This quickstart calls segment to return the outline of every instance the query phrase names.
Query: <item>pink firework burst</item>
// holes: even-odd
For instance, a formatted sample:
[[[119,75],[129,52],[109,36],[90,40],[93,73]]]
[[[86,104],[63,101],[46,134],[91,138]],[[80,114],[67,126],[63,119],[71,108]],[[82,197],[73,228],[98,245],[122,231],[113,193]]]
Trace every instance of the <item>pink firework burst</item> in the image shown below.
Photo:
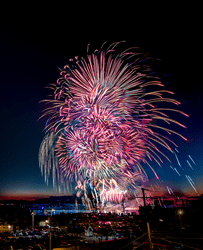
[[[145,174],[144,169],[140,166],[142,162],[148,163],[147,158],[151,160],[154,159],[158,164],[162,161],[160,157],[161,151],[158,145],[163,146],[171,151],[169,143],[174,143],[167,137],[154,131],[157,130],[164,131],[169,134],[174,133],[185,139],[183,136],[165,127],[158,126],[155,121],[160,120],[164,120],[167,124],[174,123],[184,126],[163,113],[168,110],[157,106],[162,102],[166,102],[178,105],[177,101],[171,98],[167,98],[163,96],[164,92],[168,94],[174,94],[163,89],[146,92],[147,86],[163,86],[160,81],[150,75],[150,71],[149,67],[143,66],[142,62],[145,56],[133,51],[127,50],[117,54],[114,47],[119,43],[113,43],[106,50],[102,49],[86,56],[85,58],[76,58],[63,68],[60,73],[61,77],[57,81],[54,86],[54,92],[53,99],[45,100],[50,106],[43,112],[45,116],[49,115],[49,121],[46,130],[48,134],[54,133],[56,139],[51,143],[53,153],[56,158],[56,170],[65,177],[70,178],[74,175],[77,180],[77,175],[82,175],[99,180],[105,178],[117,178],[119,174],[128,172]],[[46,148],[47,144],[43,143],[40,149],[40,166],[45,175],[51,172],[46,170],[47,166],[46,162],[50,154]],[[185,115],[183,112],[171,108],[170,111],[175,111]],[[152,170],[157,178],[154,168]]]

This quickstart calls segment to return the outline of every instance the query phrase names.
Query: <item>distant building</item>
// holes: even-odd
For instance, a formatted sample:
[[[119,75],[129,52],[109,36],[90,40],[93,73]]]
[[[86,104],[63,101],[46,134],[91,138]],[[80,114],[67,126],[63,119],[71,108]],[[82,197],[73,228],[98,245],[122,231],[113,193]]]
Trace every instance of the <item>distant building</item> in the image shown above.
[[[83,204],[73,204],[67,203],[61,204],[53,203],[51,204],[32,204],[29,208],[29,210],[34,212],[36,216],[37,215],[55,215],[63,213],[86,213],[88,212]]]
[[[13,225],[0,225],[0,232],[13,232]]]
[[[85,236],[93,236],[93,229],[90,225],[86,231],[85,229]]]

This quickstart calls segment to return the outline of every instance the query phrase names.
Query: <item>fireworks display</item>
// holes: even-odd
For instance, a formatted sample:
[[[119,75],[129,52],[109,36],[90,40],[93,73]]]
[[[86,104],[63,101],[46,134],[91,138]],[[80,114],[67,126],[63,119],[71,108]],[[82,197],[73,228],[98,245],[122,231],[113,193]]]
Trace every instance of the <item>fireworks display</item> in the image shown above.
[[[105,49],[105,45],[92,53],[88,52],[84,58],[76,57],[60,70],[60,77],[55,84],[49,85],[53,92],[53,98],[44,100],[48,105],[44,112],[43,116],[49,117],[46,124],[46,134],[40,148],[39,155],[40,167],[47,183],[52,172],[53,184],[67,186],[74,182],[81,181],[77,187],[82,186],[84,191],[85,183],[91,182],[96,199],[102,203],[110,201],[120,203],[130,193],[136,195],[147,179],[146,169],[143,168],[142,163],[146,163],[154,174],[155,178],[159,179],[155,169],[149,164],[153,160],[160,166],[163,158],[169,159],[161,150],[165,148],[173,153],[180,165],[177,155],[172,148],[177,145],[169,138],[172,133],[186,140],[183,136],[167,127],[172,123],[183,127],[185,126],[169,117],[174,111],[186,116],[186,114],[172,107],[180,103],[171,97],[172,92],[163,89],[163,85],[147,64],[148,58],[145,54],[141,54],[137,48],[128,49],[118,53],[115,49],[121,44],[114,43]],[[192,183],[190,176],[185,177]],[[162,103],[167,104],[162,107]]]

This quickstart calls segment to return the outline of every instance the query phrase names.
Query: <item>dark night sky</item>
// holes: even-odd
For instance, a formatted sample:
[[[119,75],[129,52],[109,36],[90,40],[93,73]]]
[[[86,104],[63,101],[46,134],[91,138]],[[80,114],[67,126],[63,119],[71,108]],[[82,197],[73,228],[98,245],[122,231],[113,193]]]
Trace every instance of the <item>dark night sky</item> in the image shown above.
[[[174,156],[169,154],[172,161],[171,165],[180,171],[180,177],[170,168],[169,163],[164,162],[162,170],[155,167],[166,184],[175,189],[179,189],[187,193],[196,194],[184,175],[188,175],[195,181],[195,186],[200,193],[202,192],[201,181],[202,176],[203,132],[202,126],[203,120],[203,87],[201,74],[202,58],[202,41],[200,17],[197,11],[199,6],[166,6],[149,8],[133,9],[129,6],[117,6],[118,10],[114,8],[99,12],[96,7],[91,15],[82,8],[80,13],[76,7],[66,8],[62,6],[56,10],[54,5],[51,10],[42,7],[34,9],[29,7],[25,13],[19,6],[11,9],[5,9],[5,15],[0,20],[0,69],[1,91],[0,106],[1,117],[0,130],[1,154],[0,169],[0,189],[1,195],[44,195],[54,194],[51,185],[47,187],[40,172],[38,165],[38,150],[44,135],[43,130],[46,120],[38,120],[42,111],[42,106],[38,103],[50,93],[45,87],[51,82],[55,82],[59,76],[59,72],[56,66],[62,67],[67,63],[69,58],[79,55],[85,55],[87,44],[90,43],[93,49],[100,47],[104,41],[112,42],[126,40],[126,47],[136,46],[156,57],[161,59],[161,73],[172,75],[169,79],[171,83],[167,83],[167,89],[175,92],[175,98],[182,103],[179,108],[189,114],[190,118],[174,117],[187,126],[186,130],[178,128],[176,129],[188,138],[188,143],[176,137],[174,139],[179,146],[179,152],[178,156],[185,170],[180,169]],[[189,167],[185,160],[189,160],[188,155],[192,156],[197,165],[193,164],[194,170]]]

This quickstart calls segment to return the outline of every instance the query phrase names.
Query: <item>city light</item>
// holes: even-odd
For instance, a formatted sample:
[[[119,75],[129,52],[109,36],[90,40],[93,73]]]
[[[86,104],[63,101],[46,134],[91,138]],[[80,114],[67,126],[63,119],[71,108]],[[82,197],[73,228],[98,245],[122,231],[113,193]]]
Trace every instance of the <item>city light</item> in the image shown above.
[[[182,212],[184,211],[180,210],[178,211],[179,215],[182,215],[184,213]]]

